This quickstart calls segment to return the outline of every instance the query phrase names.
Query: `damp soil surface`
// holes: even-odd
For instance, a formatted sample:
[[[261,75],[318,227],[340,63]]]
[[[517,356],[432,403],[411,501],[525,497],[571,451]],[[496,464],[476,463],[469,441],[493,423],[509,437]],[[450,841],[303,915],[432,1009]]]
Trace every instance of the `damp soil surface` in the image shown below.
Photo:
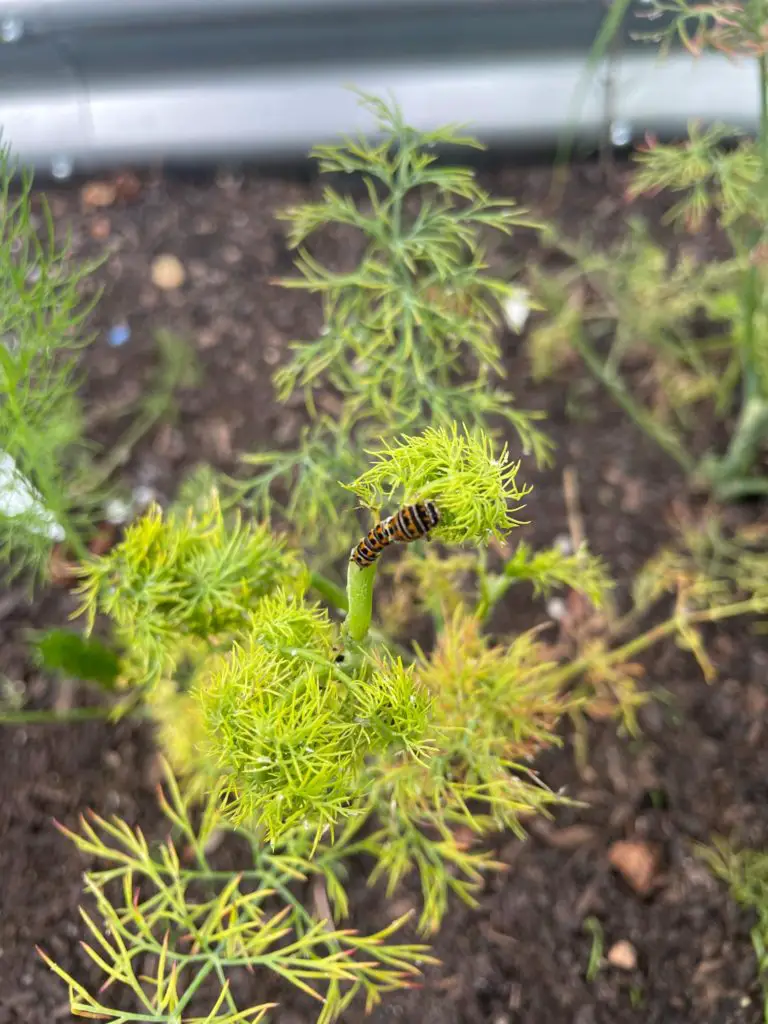
[[[687,655],[670,645],[646,657],[644,684],[667,693],[640,713],[641,733],[629,740],[606,721],[589,726],[587,766],[577,770],[571,736],[538,763],[544,780],[584,804],[556,812],[553,823],[532,822],[527,840],[500,835],[493,844],[507,871],[488,878],[476,909],[454,902],[433,945],[441,965],[427,969],[421,989],[392,996],[372,1012],[371,1020],[456,1024],[753,1024],[763,1019],[749,934],[752,922],[694,857],[692,848],[718,832],[763,847],[768,839],[768,652],[764,641],[736,626],[708,635],[720,680],[708,687]],[[95,277],[105,292],[91,323],[97,338],[87,356],[84,395],[95,432],[109,442],[119,435],[125,410],[152,381],[155,331],[167,327],[189,341],[202,368],[199,386],[181,394],[176,421],[157,430],[133,451],[124,469],[126,480],[170,496],[183,471],[203,459],[231,472],[240,453],[292,444],[302,423],[301,407],[276,404],[269,379],[293,338],[313,338],[321,325],[315,298],[275,287],[271,279],[291,271],[291,258],[276,210],[319,195],[320,185],[307,173],[278,176],[248,172],[181,178],[146,176],[103,207],[92,207],[81,183],[49,194],[55,219],[79,256],[108,255]],[[77,913],[84,860],[53,826],[54,818],[73,827],[83,808],[119,814],[152,836],[161,835],[154,791],[158,776],[151,736],[141,723],[14,726],[0,730],[0,1024],[45,1024],[70,1020],[66,990],[34,953],[38,943],[78,977],[89,977]],[[547,410],[547,429],[557,444],[556,466],[544,472],[525,462],[524,477],[535,485],[524,535],[533,544],[547,544],[568,531],[562,472],[575,469],[586,536],[624,588],[649,554],[671,537],[670,512],[691,503],[679,471],[585,379],[574,391],[572,370],[546,385],[532,385],[520,339],[504,337],[510,386],[523,407]],[[37,707],[82,700],[82,692],[64,693],[28,662],[25,630],[66,620],[73,598],[53,593],[28,604],[22,592],[10,588],[0,598],[0,672]],[[622,167],[576,166],[553,214],[571,233],[589,227],[602,242],[626,230]],[[352,864],[351,893],[355,923],[370,930],[419,903],[417,891],[404,887],[391,897],[365,884],[365,864]],[[549,168],[503,166],[481,171],[488,187],[537,209],[551,196]],[[610,866],[610,852],[624,839],[657,851],[660,858],[650,890],[641,894]],[[493,264],[513,274],[535,251],[535,236],[522,232],[492,248]],[[310,1005],[271,986],[249,998],[280,997],[274,1021],[296,1024],[316,1019]],[[587,970],[597,927],[606,951],[619,942],[630,943],[637,963]],[[165,292],[152,282],[151,263],[160,254],[174,255],[184,266],[185,283]],[[527,595],[509,606],[496,626],[509,632],[547,616]],[[342,268],[354,258],[354,243],[342,232],[326,236],[321,255]],[[111,348],[107,335],[115,325],[131,329],[127,343]],[[658,226],[664,208],[656,201],[645,209]],[[344,1014],[352,1024],[364,1018],[361,1007]]]

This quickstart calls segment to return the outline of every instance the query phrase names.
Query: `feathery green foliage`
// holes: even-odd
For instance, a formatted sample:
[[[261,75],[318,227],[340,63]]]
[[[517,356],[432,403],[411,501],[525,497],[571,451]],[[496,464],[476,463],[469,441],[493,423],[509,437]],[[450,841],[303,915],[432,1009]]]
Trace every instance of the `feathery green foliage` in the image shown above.
[[[0,515],[0,556],[14,574],[27,569],[43,574],[54,542],[65,539],[82,554],[85,500],[75,501],[73,493],[89,465],[89,450],[84,438],[84,416],[77,395],[78,351],[86,342],[79,333],[94,301],[84,302],[81,283],[95,268],[94,263],[75,267],[70,260],[67,244],[57,243],[48,206],[42,201],[39,216],[34,213],[31,177],[18,174],[7,148],[0,146],[0,447],[3,499]],[[9,509],[8,492],[15,488],[25,495]]]
[[[605,606],[610,586],[604,565],[586,552],[502,547],[530,488],[517,480],[520,467],[487,428],[486,417],[501,412],[540,457],[547,447],[529,418],[508,409],[489,383],[500,359],[492,327],[498,300],[510,297],[510,288],[485,275],[476,229],[523,223],[519,212],[489,201],[466,170],[438,166],[425,146],[458,140],[452,131],[423,136],[377,105],[385,132],[382,144],[359,142],[321,150],[323,170],[364,173],[369,205],[364,208],[328,189],[322,204],[291,213],[297,246],[316,228],[332,221],[360,228],[368,245],[357,271],[330,272],[302,251],[300,285],[323,293],[328,331],[317,345],[303,346],[278,380],[287,391],[303,387],[312,413],[329,387],[342,402],[338,424],[328,412],[316,417],[295,453],[253,456],[257,484],[241,483],[225,508],[203,469],[166,514],[154,506],[129,527],[115,549],[83,561],[80,594],[89,625],[104,614],[122,653],[117,687],[129,691],[121,710],[142,699],[173,770],[163,807],[175,837],[156,851],[126,822],[93,817],[69,838],[104,865],[86,875],[86,888],[99,913],[83,915],[95,941],[85,950],[106,976],[107,988],[96,995],[49,959],[50,967],[68,982],[73,1012],[112,1020],[205,1021],[216,1024],[263,1019],[268,1005],[240,1006],[231,977],[242,969],[270,972],[318,1001],[318,1024],[338,1020],[357,993],[372,1007],[385,992],[414,983],[424,947],[388,942],[396,923],[375,936],[361,936],[326,919],[347,916],[346,862],[361,855],[391,893],[408,875],[417,875],[423,893],[419,930],[434,932],[447,912],[452,894],[472,905],[485,873],[502,868],[481,845],[498,828],[522,833],[525,819],[566,800],[548,789],[531,764],[538,751],[558,744],[559,721],[607,700],[629,723],[639,701],[633,656],[662,636],[677,636],[707,665],[698,626],[721,617],[768,607],[763,589],[742,594],[743,574],[717,593],[718,607],[700,606],[680,589],[680,561],[648,600],[677,595],[674,617],[621,645],[614,621],[591,606]],[[343,498],[350,492],[375,515],[389,502],[435,501],[440,513],[435,545],[411,544],[396,577],[408,589],[408,611],[429,613],[436,637],[433,649],[400,648],[378,628],[374,601],[377,564],[361,570],[350,558],[347,592],[305,567],[298,554],[263,522],[243,521],[234,495],[253,497],[262,513],[270,507],[265,488],[284,477],[295,484],[285,502],[298,536],[310,549],[322,541],[328,555],[356,540]],[[540,629],[490,640],[486,620],[510,586],[523,582],[538,596],[566,586],[591,616],[581,634],[551,645]],[[222,839],[229,852],[250,851],[241,871],[215,868],[215,847]],[[310,583],[348,617],[343,624],[307,597]],[[665,277],[658,255],[649,251],[643,272],[658,283]],[[638,309],[649,302],[641,274],[627,289]],[[307,911],[300,888],[311,877],[320,913]],[[444,553],[443,546],[467,543],[476,550]],[[127,996],[138,1009],[121,1010]]]
[[[279,585],[304,589],[307,577],[297,556],[265,524],[243,524],[237,512],[227,523],[216,492],[211,493],[205,509],[164,513],[155,505],[128,528],[122,541],[104,556],[84,561],[79,592],[82,598],[81,613],[86,613],[90,629],[98,612],[110,617],[118,641],[133,651],[136,684],[145,684],[174,669],[187,637],[205,638],[242,629],[257,601]]]
[[[41,951],[46,962],[69,985],[71,1012],[120,1024],[146,1019],[163,1024],[231,1024],[262,1021],[273,1004],[242,1005],[233,994],[233,979],[240,973],[274,972],[310,996],[318,1006],[316,1024],[335,1022],[359,993],[370,1010],[386,992],[407,987],[419,976],[419,964],[433,962],[422,945],[390,944],[389,937],[403,922],[402,918],[375,935],[363,935],[309,915],[295,893],[296,885],[316,870],[302,857],[264,848],[251,836],[244,836],[251,860],[240,872],[217,870],[209,846],[216,835],[229,830],[217,808],[215,796],[207,801],[198,825],[193,824],[192,809],[168,773],[168,797],[161,792],[161,807],[176,836],[154,850],[141,833],[118,818],[106,820],[94,814],[82,818],[77,833],[61,828],[83,853],[97,860],[97,867],[85,873],[85,890],[98,913],[80,909],[91,939],[83,949],[106,978],[97,997]],[[132,1001],[132,1010],[123,1009],[126,996]]]
[[[219,764],[230,785],[225,794],[233,820],[255,822],[264,827],[271,842],[300,822],[319,831],[342,814],[356,788],[365,749],[365,735],[345,710],[344,696],[334,684],[330,664],[326,672],[312,662],[282,656],[253,640],[245,649],[235,648],[213,668],[198,692],[204,711],[207,731],[219,757]]]
[[[53,221],[44,198],[33,194],[31,175],[18,171],[7,148],[0,144],[0,560],[11,577],[23,573],[46,577],[54,544],[62,544],[73,557],[83,558],[104,504],[110,475],[125,461],[133,446],[159,419],[172,413],[175,391],[194,382],[194,366],[188,347],[167,331],[157,334],[158,362],[150,387],[143,393],[132,420],[113,451],[99,453],[86,436],[86,421],[78,394],[81,354],[92,339],[85,333],[85,323],[98,297],[87,284],[99,262],[73,263],[69,240],[57,241]]]
[[[516,483],[520,462],[510,462],[507,446],[496,456],[492,439],[483,432],[457,428],[455,424],[448,428],[428,428],[417,436],[403,436],[401,440],[388,443],[382,439],[380,450],[367,453],[375,459],[373,465],[348,486],[367,507],[377,511],[397,496],[399,504],[432,499],[440,510],[440,520],[432,535],[448,543],[486,542],[489,536],[499,537],[519,524],[511,515],[522,506],[510,510],[510,502],[520,502],[532,488]]]
[[[324,329],[317,341],[294,343],[292,359],[276,373],[275,384],[282,401],[302,389],[314,422],[302,435],[295,452],[248,455],[244,461],[260,470],[243,488],[262,515],[269,511],[275,486],[283,482],[290,494],[285,515],[300,529],[304,543],[335,555],[349,547],[357,529],[354,512],[337,482],[357,476],[365,466],[364,452],[381,437],[422,430],[427,425],[449,430],[455,421],[488,431],[494,419],[505,420],[517,432],[523,450],[546,462],[551,445],[534,424],[540,414],[521,412],[495,382],[501,375],[501,352],[497,337],[503,303],[515,294],[515,286],[488,274],[482,242],[483,232],[536,227],[514,202],[492,199],[476,182],[472,170],[439,162],[436,147],[480,146],[451,127],[422,133],[405,124],[398,109],[366,96],[361,102],[378,122],[379,138],[349,140],[339,145],[317,147],[313,152],[323,173],[362,175],[366,198],[358,200],[326,186],[321,202],[284,211],[300,277],[280,281],[283,286],[320,293],[323,301]],[[341,271],[326,267],[305,248],[310,235],[333,224],[357,231],[362,251],[354,268]]]
[[[207,504],[198,495],[186,517],[179,507],[163,519],[154,508],[128,530],[123,543],[91,565],[85,609],[101,608],[123,586],[123,600],[106,608],[113,623],[125,612],[117,631],[127,646],[122,672],[127,680],[145,679],[151,661],[153,684],[144,694],[160,742],[182,779],[169,816],[195,855],[194,868],[170,847],[155,857],[139,833],[118,822],[86,824],[76,843],[110,864],[87,882],[109,930],[97,926],[97,963],[161,1021],[182,1010],[232,1022],[241,1011],[225,986],[231,971],[244,967],[269,969],[306,992],[310,986],[325,1000],[319,1020],[334,1021],[357,990],[373,1004],[381,993],[407,983],[423,951],[360,936],[313,919],[292,888],[299,876],[316,878],[335,919],[347,916],[346,863],[353,856],[367,859],[372,881],[383,877],[390,893],[410,874],[418,876],[422,894],[419,930],[434,932],[447,912],[452,894],[472,905],[485,873],[502,868],[483,847],[485,837],[503,827],[523,834],[522,821],[566,799],[549,790],[530,765],[539,750],[558,744],[558,722],[607,700],[629,722],[639,701],[631,657],[663,636],[679,636],[707,668],[698,626],[730,615],[768,609],[765,587],[743,595],[743,578],[720,593],[714,610],[679,595],[673,618],[616,647],[619,633],[589,633],[570,662],[536,630],[491,643],[483,623],[508,586],[525,581],[541,594],[560,584],[579,587],[587,600],[602,603],[610,587],[603,566],[584,551],[536,553],[524,546],[491,573],[482,554],[418,558],[412,544],[408,562],[433,564],[419,580],[440,579],[440,588],[413,603],[431,612],[438,637],[433,650],[393,653],[374,627],[371,609],[361,635],[352,637],[306,596],[307,577],[296,557],[262,528],[223,516],[215,491]],[[481,542],[514,526],[509,508],[523,493],[514,473],[480,433],[430,430],[384,448],[361,489],[372,502],[399,489],[404,497],[447,497],[441,487],[464,489],[481,508],[481,523],[462,527],[457,540]],[[214,833],[233,832],[246,840],[255,861],[240,874],[212,870],[206,849]],[[74,1010],[118,1014],[55,964],[51,966],[69,982]],[[181,600],[201,563],[216,581],[215,600]],[[137,956],[153,952],[162,966],[151,985],[140,984],[132,969]],[[206,802],[198,832],[187,823],[192,800]],[[681,562],[673,567],[656,600],[681,582]],[[226,550],[238,571],[218,573],[214,564]],[[158,623],[177,622],[175,648]],[[123,880],[122,898],[106,893],[106,884]],[[350,618],[361,597],[353,585],[349,591]],[[351,578],[367,577],[372,605],[374,576],[356,569]],[[197,998],[210,1000],[201,1011],[191,1009]],[[264,905],[276,900],[273,917]]]
[[[731,337],[709,328],[704,338],[691,337],[692,324],[729,325],[738,315],[739,262],[735,259],[720,263],[701,262],[691,253],[683,253],[673,262],[667,249],[652,241],[643,222],[632,219],[626,236],[606,253],[585,241],[579,243],[551,234],[558,248],[574,262],[556,274],[533,268],[529,279],[532,292],[549,317],[533,326],[527,339],[535,378],[544,379],[579,358],[628,415],[688,473],[695,474],[696,462],[689,439],[702,415],[724,415],[733,403],[741,369]]]

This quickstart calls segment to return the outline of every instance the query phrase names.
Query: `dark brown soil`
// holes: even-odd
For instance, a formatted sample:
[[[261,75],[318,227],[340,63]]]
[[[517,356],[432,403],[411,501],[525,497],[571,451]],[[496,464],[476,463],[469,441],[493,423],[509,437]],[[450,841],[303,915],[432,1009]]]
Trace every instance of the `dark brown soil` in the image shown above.
[[[721,679],[706,686],[688,657],[671,646],[646,660],[647,685],[666,688],[672,700],[651,705],[642,714],[642,733],[637,739],[620,738],[610,724],[593,726],[589,738],[590,770],[579,775],[570,743],[541,761],[543,779],[589,805],[587,809],[560,811],[553,825],[534,824],[527,842],[500,836],[496,848],[509,871],[489,879],[478,910],[454,904],[434,947],[443,964],[428,971],[421,990],[391,997],[371,1020],[460,1024],[755,1024],[762,1018],[749,933],[751,922],[692,855],[692,844],[723,832],[750,844],[765,844],[768,834],[768,698],[765,681],[768,650],[745,627],[710,635]],[[179,419],[141,447],[125,470],[130,483],[150,483],[170,495],[181,470],[203,458],[231,471],[239,452],[292,442],[300,423],[300,411],[275,404],[269,378],[291,338],[312,338],[320,324],[319,306],[311,297],[279,290],[268,282],[292,267],[275,210],[319,193],[318,184],[249,175],[194,181],[148,180],[135,200],[97,211],[84,211],[76,187],[52,195],[56,222],[71,229],[77,254],[112,253],[97,276],[107,290],[93,322],[98,337],[88,357],[88,409],[100,411],[100,432],[115,437],[119,409],[152,378],[153,331],[165,326],[192,341],[203,368],[202,386],[183,395]],[[52,826],[53,817],[71,826],[86,806],[141,822],[148,834],[158,827],[151,738],[141,726],[125,722],[116,727],[100,724],[4,728],[0,738],[0,1024],[45,1024],[69,1020],[65,987],[36,959],[37,942],[69,968],[84,971],[77,914],[83,860]],[[535,483],[526,538],[544,544],[567,531],[561,474],[568,464],[577,468],[588,540],[623,584],[670,532],[665,518],[673,499],[685,499],[685,484],[677,469],[585,381],[577,419],[566,415],[566,381],[532,387],[518,340],[507,338],[511,387],[524,407],[547,409],[549,431],[558,444],[557,467],[544,473],[526,464],[526,478]],[[23,633],[30,625],[64,621],[71,599],[49,598],[30,607],[13,590],[0,600],[1,673],[26,684],[28,696],[41,706],[50,698],[50,684],[25,659]],[[602,240],[622,233],[622,169],[576,168],[556,216],[572,231],[588,225]],[[610,869],[607,852],[614,841],[629,838],[659,842],[663,852],[663,873],[651,894],[642,899]],[[405,888],[388,903],[381,891],[365,889],[363,865],[352,865],[354,920],[368,930],[415,904],[417,894]],[[548,195],[549,171],[534,169],[485,171],[492,190],[537,207]],[[591,982],[585,978],[592,940],[584,925],[589,917],[600,921],[607,946],[625,939],[638,951],[636,970],[603,967]],[[150,281],[150,260],[159,253],[173,253],[186,265],[187,282],[177,291],[161,292]],[[494,263],[519,267],[533,246],[532,235],[522,233],[493,250]],[[315,1020],[309,1009],[288,991],[274,1019],[284,1024]],[[341,233],[325,239],[325,255],[343,264],[350,259],[350,241]],[[115,350],[105,342],[109,327],[124,320],[131,326],[131,341]],[[529,625],[528,597],[511,605],[507,630],[515,629],[514,607]],[[356,1009],[344,1021],[362,1019]]]

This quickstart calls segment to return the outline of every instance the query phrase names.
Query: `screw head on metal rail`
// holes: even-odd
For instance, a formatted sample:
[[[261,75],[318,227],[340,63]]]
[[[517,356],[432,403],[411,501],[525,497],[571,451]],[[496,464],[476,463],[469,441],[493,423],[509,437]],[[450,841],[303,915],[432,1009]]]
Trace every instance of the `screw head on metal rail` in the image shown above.
[[[19,41],[24,34],[24,24],[20,17],[12,16],[7,16],[0,21],[0,41],[7,43],[15,43]]]
[[[617,119],[611,122],[609,128],[609,135],[611,143],[615,146],[622,147],[629,145],[632,139],[632,132],[630,124],[626,121]]]
[[[63,156],[57,156],[52,159],[50,167],[51,173],[54,178],[58,180],[66,180],[72,176],[74,168],[73,162],[69,157]]]

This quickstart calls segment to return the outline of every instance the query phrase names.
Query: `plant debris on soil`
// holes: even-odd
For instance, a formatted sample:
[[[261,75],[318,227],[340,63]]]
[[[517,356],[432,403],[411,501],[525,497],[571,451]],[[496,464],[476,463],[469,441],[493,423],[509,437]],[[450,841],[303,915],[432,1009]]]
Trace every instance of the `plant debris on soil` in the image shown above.
[[[644,685],[665,695],[641,710],[639,736],[621,736],[610,721],[590,725],[587,768],[579,771],[567,730],[562,749],[546,753],[537,763],[544,781],[579,803],[556,811],[553,821],[530,820],[527,840],[498,836],[495,851],[508,870],[488,878],[475,910],[455,901],[433,945],[441,966],[427,968],[422,988],[390,996],[367,1019],[434,1024],[755,1024],[763,1019],[748,911],[739,908],[691,850],[717,833],[763,849],[768,839],[768,650],[744,622],[707,633],[720,679],[707,686],[692,659],[671,643],[646,657]],[[79,257],[109,254],[94,281],[105,290],[91,324],[97,338],[86,356],[84,399],[105,442],[119,437],[125,402],[151,384],[155,331],[168,328],[191,345],[202,367],[202,384],[181,394],[179,416],[141,444],[123,471],[131,486],[150,486],[170,498],[183,472],[203,460],[231,473],[240,453],[292,445],[305,416],[300,403],[276,404],[270,380],[292,339],[313,339],[321,326],[320,304],[309,294],[282,290],[269,282],[293,269],[277,210],[320,196],[318,180],[269,178],[249,172],[195,180],[123,175],[134,187],[122,189],[118,179],[49,192],[54,217]],[[78,977],[90,977],[77,910],[85,861],[53,825],[54,818],[73,828],[84,808],[120,815],[158,838],[157,763],[148,726],[125,722],[0,727],[0,1024],[47,1024],[70,1020],[66,989],[34,953],[38,943]],[[673,464],[584,375],[578,403],[566,376],[538,387],[531,384],[522,340],[509,334],[504,340],[510,388],[522,408],[547,410],[546,428],[557,444],[556,467],[542,472],[524,458],[522,476],[535,485],[526,510],[532,523],[516,535],[536,545],[550,544],[567,530],[562,471],[572,466],[578,477],[584,529],[591,549],[606,559],[622,588],[650,555],[673,536],[668,513],[686,497],[686,482]],[[26,630],[65,623],[75,601],[67,592],[44,595],[30,604],[21,591],[9,590],[0,600],[1,675],[8,685],[23,684],[30,705],[47,706],[54,685],[28,660]],[[576,165],[553,217],[573,235],[588,227],[600,242],[620,236],[625,220],[623,167]],[[380,887],[367,888],[364,863],[350,864],[353,923],[370,931],[417,905],[418,892],[405,886],[388,900]],[[550,194],[551,168],[484,169],[482,184],[539,212]],[[279,999],[278,1024],[301,1024],[317,1014],[302,996],[269,980],[251,999]],[[535,254],[535,235],[523,231],[494,243],[490,261],[512,276]],[[521,589],[493,624],[508,633],[546,619],[545,607]],[[354,250],[341,229],[317,242],[323,258],[343,268]],[[595,935],[587,921],[598,921],[604,950],[595,970],[588,971]],[[128,338],[117,347],[107,340],[114,325],[127,325]],[[658,228],[664,199],[641,206]],[[363,1007],[355,1003],[343,1021],[362,1021]],[[716,253],[718,240],[702,236],[697,243]]]

